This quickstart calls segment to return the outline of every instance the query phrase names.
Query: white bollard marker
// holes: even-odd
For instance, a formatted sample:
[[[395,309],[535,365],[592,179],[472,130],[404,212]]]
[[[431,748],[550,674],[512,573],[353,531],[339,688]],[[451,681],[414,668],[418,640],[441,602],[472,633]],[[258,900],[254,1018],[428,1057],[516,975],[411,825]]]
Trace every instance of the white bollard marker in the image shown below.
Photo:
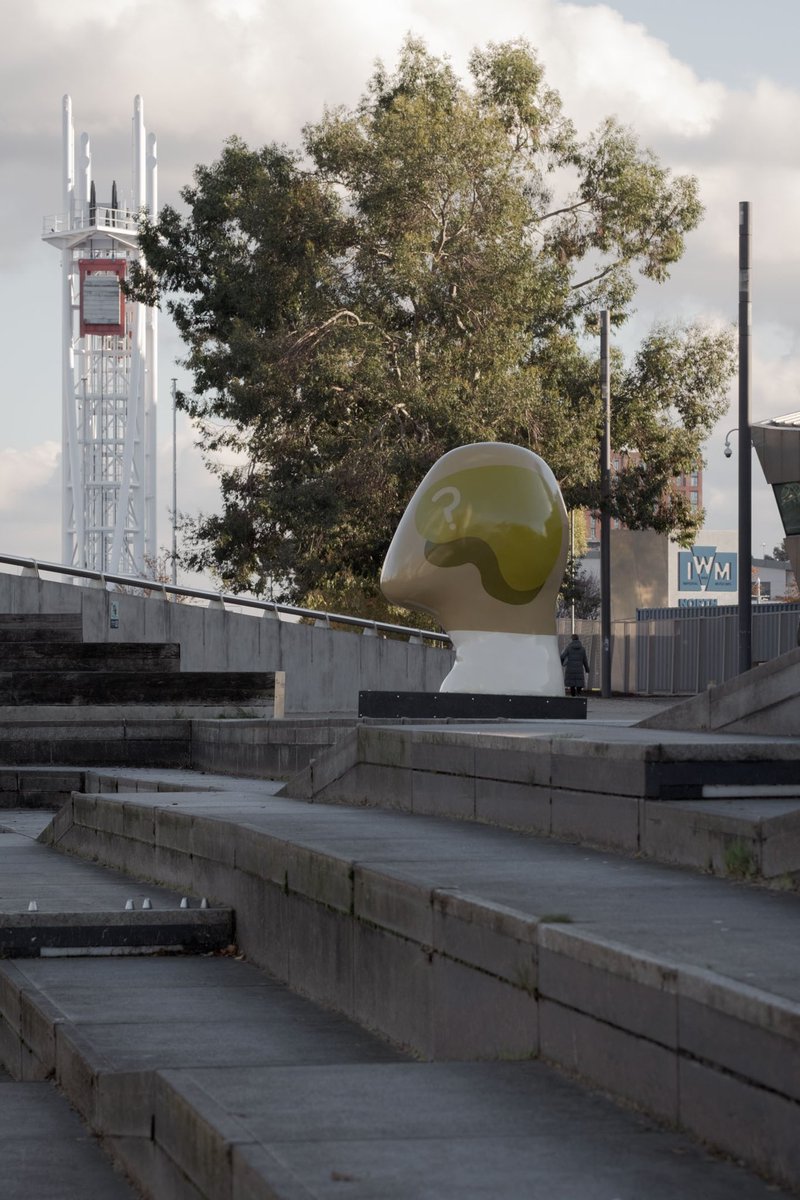
[[[149,898],[145,898],[142,903],[142,909],[150,910],[153,907]]]
[[[209,906],[207,898],[203,897],[200,903],[200,909],[208,909]]]
[[[36,900],[31,900],[28,905],[28,912],[38,912],[38,904]]]
[[[189,909],[189,902],[187,897],[182,897],[180,901],[180,909]]]
[[[134,907],[134,902],[132,898],[129,898],[126,902],[124,907],[126,911],[133,911],[135,906]]]

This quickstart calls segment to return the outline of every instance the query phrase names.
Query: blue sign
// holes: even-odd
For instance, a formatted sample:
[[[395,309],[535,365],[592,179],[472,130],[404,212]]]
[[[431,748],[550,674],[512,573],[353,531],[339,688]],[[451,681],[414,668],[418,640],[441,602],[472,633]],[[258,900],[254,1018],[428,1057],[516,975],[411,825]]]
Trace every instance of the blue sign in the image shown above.
[[[690,599],[678,599],[678,608],[718,607],[718,599],[700,598],[692,598]]]
[[[687,591],[706,592],[738,592],[737,563],[737,552],[719,552],[715,546],[695,546],[689,551],[680,551],[678,557],[678,591],[683,592]]]

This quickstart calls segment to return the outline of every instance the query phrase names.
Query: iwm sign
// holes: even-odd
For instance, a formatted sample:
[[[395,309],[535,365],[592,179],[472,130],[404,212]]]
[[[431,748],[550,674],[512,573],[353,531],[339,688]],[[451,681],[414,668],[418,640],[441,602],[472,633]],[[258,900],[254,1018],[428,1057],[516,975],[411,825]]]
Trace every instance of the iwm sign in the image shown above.
[[[731,603],[738,592],[737,554],[735,550],[723,548],[716,544],[694,545],[690,550],[679,550],[677,557],[677,601],[679,607],[715,607],[720,603]]]

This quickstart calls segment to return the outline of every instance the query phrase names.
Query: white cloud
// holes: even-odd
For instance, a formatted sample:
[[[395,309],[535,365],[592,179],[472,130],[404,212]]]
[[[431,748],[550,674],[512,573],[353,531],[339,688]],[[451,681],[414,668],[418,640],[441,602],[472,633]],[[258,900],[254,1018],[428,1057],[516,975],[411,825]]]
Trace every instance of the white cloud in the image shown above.
[[[40,490],[44,486],[51,484],[59,469],[61,448],[55,441],[46,441],[27,450],[19,450],[11,448],[0,448],[0,514],[6,516],[18,513],[30,498],[30,493]]]
[[[666,44],[648,34],[642,25],[627,22],[609,6],[599,5],[589,8],[567,5],[550,7],[550,23],[541,42],[543,60],[554,83],[563,91],[571,114],[584,126],[593,127],[604,114],[617,114],[624,122],[633,122],[645,140],[654,133],[691,137],[708,135],[724,106],[725,89],[720,84],[700,81],[692,70],[671,56]]]
[[[60,443],[48,441],[24,450],[0,447],[0,552],[27,557],[36,557],[46,561],[59,561],[61,548],[60,529]]]

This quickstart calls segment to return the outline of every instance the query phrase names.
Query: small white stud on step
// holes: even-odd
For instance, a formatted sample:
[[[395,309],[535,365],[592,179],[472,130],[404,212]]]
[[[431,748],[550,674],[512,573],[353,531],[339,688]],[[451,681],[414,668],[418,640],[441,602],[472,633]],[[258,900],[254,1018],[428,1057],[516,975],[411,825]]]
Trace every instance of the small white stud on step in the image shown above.
[[[207,898],[203,897],[200,903],[200,909],[207,909],[209,906]]]
[[[36,900],[30,900],[28,906],[28,912],[38,912],[38,904]]]
[[[182,897],[180,901],[180,909],[189,909],[189,902],[187,897]]]
[[[132,898],[126,900],[125,906],[125,911],[130,911],[134,910],[134,902]]]
[[[142,909],[150,910],[153,907],[149,898],[144,898],[142,905]]]

